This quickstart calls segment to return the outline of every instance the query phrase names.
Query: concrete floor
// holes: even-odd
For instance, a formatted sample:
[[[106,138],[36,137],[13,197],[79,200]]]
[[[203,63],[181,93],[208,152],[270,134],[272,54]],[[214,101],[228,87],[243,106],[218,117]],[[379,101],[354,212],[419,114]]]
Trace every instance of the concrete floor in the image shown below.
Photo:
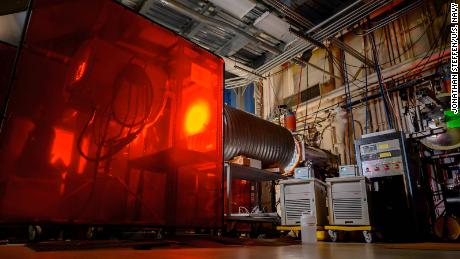
[[[368,259],[387,258],[406,258],[429,259],[460,258],[460,244],[444,245],[446,244],[405,244],[400,246],[396,245],[376,244],[332,243],[319,243],[316,245],[304,245],[282,246],[275,247],[269,246],[232,247],[216,248],[190,248],[141,250],[123,249],[109,249],[78,251],[36,252],[24,246],[14,245],[0,246],[0,258],[10,259],[47,258],[71,259],[80,258],[90,259],[97,258],[125,259],[140,258],[185,258],[189,259],[196,258],[217,258],[221,259],[258,258],[266,259],[273,258],[324,258],[357,259],[364,258]],[[401,247],[406,247],[406,249],[401,249]]]

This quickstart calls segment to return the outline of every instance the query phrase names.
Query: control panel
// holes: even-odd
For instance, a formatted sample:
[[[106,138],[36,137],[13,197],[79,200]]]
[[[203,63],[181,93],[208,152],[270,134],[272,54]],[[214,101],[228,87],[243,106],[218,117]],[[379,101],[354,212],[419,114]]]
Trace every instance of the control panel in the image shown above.
[[[376,137],[367,139],[367,141],[362,141],[362,144],[358,143],[356,149],[358,153],[361,171],[363,176],[370,178],[390,176],[399,175],[403,175],[405,168],[403,162],[403,157],[404,153],[401,146],[400,138],[395,138],[394,133],[387,137],[383,135]]]

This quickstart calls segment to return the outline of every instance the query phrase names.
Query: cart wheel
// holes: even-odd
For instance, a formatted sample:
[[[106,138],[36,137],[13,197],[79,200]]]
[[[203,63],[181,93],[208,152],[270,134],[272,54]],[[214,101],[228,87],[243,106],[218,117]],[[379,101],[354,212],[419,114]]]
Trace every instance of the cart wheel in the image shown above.
[[[28,230],[28,240],[31,242],[35,242],[39,240],[42,233],[42,228],[40,226],[36,225],[29,225]]]
[[[373,235],[371,231],[363,231],[363,235],[366,243],[372,243],[373,241]]]
[[[95,236],[96,228],[91,226],[89,227],[88,228],[86,234],[86,238],[87,240],[91,240],[95,238]]]
[[[328,234],[330,239],[332,242],[336,242],[338,239],[338,235],[337,231],[332,230],[328,230]]]
[[[264,233],[260,234],[257,236],[257,239],[262,240],[260,239],[265,239],[266,238],[266,234]]]
[[[164,235],[163,236],[162,230],[158,230],[156,234],[155,238],[159,240],[163,239]]]

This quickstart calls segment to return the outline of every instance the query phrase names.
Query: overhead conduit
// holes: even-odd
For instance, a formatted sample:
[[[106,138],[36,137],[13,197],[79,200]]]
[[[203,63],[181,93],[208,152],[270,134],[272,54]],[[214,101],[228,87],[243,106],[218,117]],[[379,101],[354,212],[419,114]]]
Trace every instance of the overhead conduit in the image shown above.
[[[281,50],[275,47],[260,40],[241,29],[234,26],[226,22],[207,16],[201,14],[174,0],[162,0],[160,1],[170,8],[184,15],[202,23],[214,26],[220,26],[229,30],[236,34],[237,34],[246,38],[250,41],[259,46],[263,49],[277,55],[281,54],[282,52]]]

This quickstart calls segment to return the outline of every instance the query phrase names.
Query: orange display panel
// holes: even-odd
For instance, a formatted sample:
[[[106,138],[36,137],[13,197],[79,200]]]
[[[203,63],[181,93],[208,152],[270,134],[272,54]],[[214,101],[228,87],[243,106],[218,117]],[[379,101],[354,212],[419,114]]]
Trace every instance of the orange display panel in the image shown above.
[[[59,223],[125,224],[184,227],[221,227],[223,214],[222,138],[223,60],[111,0],[35,0],[26,36],[17,66],[16,77],[8,103],[7,119],[0,138],[0,223],[54,222]]]

